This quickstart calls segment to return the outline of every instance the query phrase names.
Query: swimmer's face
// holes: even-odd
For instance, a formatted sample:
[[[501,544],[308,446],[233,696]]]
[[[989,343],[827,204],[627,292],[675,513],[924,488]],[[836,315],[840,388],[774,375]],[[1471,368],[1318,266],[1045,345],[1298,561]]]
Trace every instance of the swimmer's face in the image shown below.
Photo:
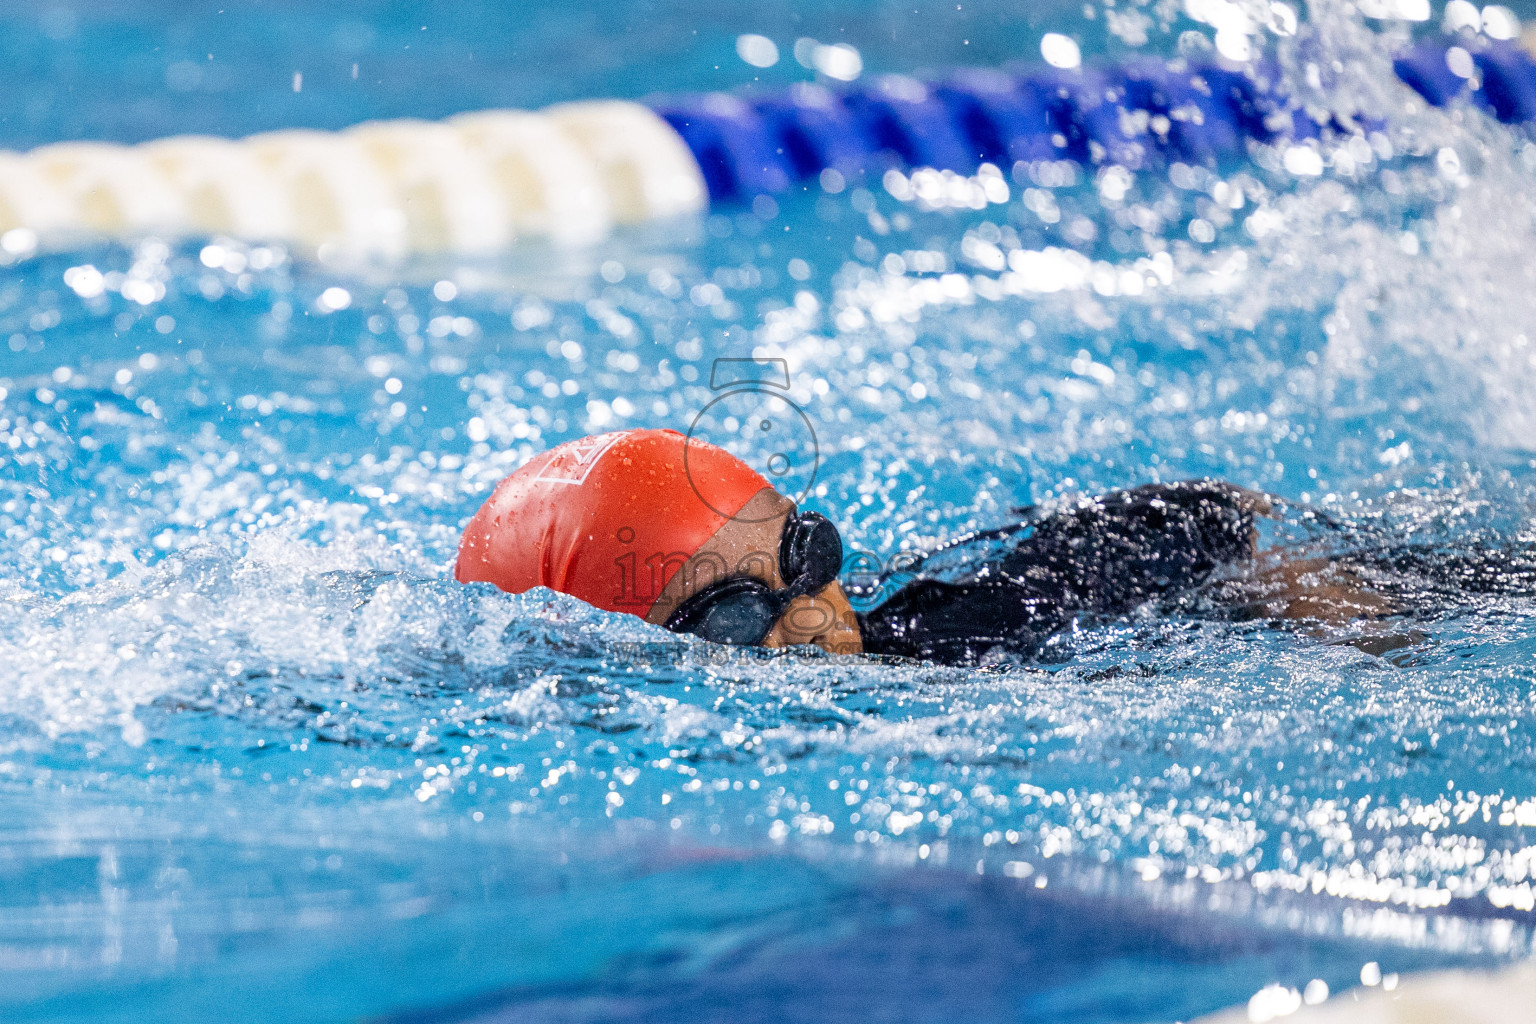
[[[755,577],[777,591],[788,584],[780,575],[779,549],[786,518],[795,511],[795,504],[772,489],[763,488],[729,521],[669,580],[660,597],[646,617],[648,621],[660,625],[689,598],[724,578],[739,576]],[[834,582],[815,594],[798,597],[790,604],[763,642],[769,648],[811,643],[833,653],[862,653],[862,642],[856,618],[840,585]]]

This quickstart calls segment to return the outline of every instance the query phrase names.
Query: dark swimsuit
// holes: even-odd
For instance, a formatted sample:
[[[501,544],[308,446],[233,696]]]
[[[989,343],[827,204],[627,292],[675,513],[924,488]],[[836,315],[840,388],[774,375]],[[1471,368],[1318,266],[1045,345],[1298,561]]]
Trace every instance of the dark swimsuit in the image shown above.
[[[971,665],[995,649],[1026,659],[1079,615],[1116,616],[1125,614],[1148,601],[1171,596],[1204,583],[1219,567],[1251,559],[1254,551],[1253,494],[1217,481],[1191,481],[1116,491],[1081,506],[1031,518],[1005,528],[974,535],[922,558],[882,602],[858,616],[865,652]],[[882,587],[889,590],[899,581],[886,578]]]

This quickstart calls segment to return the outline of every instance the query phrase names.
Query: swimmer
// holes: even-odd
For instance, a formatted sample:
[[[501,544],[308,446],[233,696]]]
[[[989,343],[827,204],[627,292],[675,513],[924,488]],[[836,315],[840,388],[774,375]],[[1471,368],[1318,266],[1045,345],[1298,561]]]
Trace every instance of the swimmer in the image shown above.
[[[1079,617],[1121,617],[1150,602],[1177,600],[1231,580],[1234,569],[1248,567],[1248,587],[1225,598],[1233,614],[1336,622],[1384,617],[1396,611],[1391,601],[1366,589],[1352,570],[1318,562],[1280,560],[1259,566],[1255,518],[1272,515],[1277,498],[1211,480],[1141,486],[1052,512],[1021,509],[1019,522],[949,544],[880,581],[881,601],[856,614],[840,581],[845,552],[835,525],[816,512],[800,510],[750,467],[724,450],[670,430],[631,430],[571,441],[535,457],[504,480],[465,527],[455,572],[461,582],[487,582],[513,594],[544,586],[608,611],[632,613],[656,625],[723,644],[779,647],[810,643],[834,653],[892,655],[951,664],[973,664],[997,654],[1028,658]]]

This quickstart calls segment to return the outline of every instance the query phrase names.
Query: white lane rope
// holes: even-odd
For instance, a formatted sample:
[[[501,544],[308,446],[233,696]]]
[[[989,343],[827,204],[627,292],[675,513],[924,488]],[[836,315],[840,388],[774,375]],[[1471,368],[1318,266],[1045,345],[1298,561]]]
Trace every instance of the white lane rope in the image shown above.
[[[54,238],[225,235],[256,241],[281,241],[321,255],[397,258],[416,253],[488,256],[529,238],[576,246],[599,239],[614,226],[683,216],[707,207],[704,181],[687,146],[663,120],[644,106],[619,100],[562,104],[539,112],[493,110],[460,115],[441,122],[406,120],[369,122],[338,132],[285,130],[232,140],[184,135],[131,146],[91,142],[58,143],[24,153],[0,152],[0,236],[15,229],[34,234],[45,243]]]

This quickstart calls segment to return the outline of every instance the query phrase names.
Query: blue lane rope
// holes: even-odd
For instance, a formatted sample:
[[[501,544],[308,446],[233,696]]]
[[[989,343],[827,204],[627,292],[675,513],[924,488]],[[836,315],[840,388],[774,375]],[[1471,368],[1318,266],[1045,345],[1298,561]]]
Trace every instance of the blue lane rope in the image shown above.
[[[760,98],[715,93],[662,97],[649,105],[677,131],[696,158],[712,201],[729,202],[782,192],[832,169],[849,181],[895,168],[931,167],[970,175],[984,161],[1006,169],[1016,161],[1061,160],[1137,167],[1163,159],[1207,163],[1245,154],[1248,141],[1309,140],[1346,127],[1316,123],[1278,91],[1274,67],[1259,65],[1252,74],[1205,62],[1176,69],[1155,58],[1136,58],[1117,65],[1068,71],[1035,67],[1010,71],[962,70],[932,81],[888,75],[837,90],[804,84]],[[1515,44],[1485,41],[1467,46],[1481,83],[1477,91],[1447,63],[1448,42],[1427,40],[1396,58],[1397,75],[1433,106],[1444,106],[1470,93],[1504,123],[1536,122],[1536,60]],[[1383,122],[1360,119],[1367,131]]]

